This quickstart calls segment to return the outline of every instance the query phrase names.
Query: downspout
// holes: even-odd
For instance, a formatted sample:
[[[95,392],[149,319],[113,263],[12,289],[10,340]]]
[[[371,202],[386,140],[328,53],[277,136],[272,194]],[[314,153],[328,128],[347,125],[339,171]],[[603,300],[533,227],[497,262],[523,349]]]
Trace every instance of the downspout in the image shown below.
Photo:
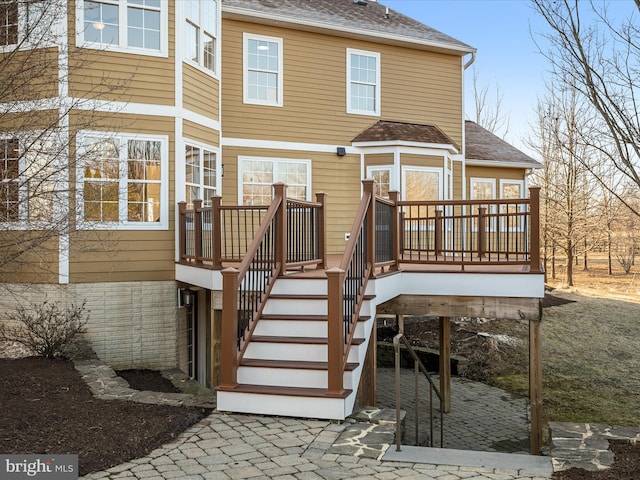
[[[474,51],[472,52],[471,53],[471,57],[468,62],[464,65],[463,70],[465,70],[469,67],[475,62],[476,56],[476,52]]]

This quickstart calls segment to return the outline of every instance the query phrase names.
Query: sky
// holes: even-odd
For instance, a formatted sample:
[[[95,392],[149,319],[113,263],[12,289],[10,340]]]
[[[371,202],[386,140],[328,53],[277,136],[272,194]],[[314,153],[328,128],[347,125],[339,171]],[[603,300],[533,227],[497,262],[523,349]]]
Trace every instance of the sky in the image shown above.
[[[472,97],[470,89],[474,66],[478,77],[479,87],[488,86],[491,96],[495,93],[496,84],[502,97],[502,110],[510,116],[509,129],[505,137],[507,141],[538,160],[538,154],[527,145],[531,130],[530,125],[535,123],[535,110],[537,99],[545,96],[545,79],[549,78],[547,61],[540,52],[536,42],[544,49],[546,44],[540,33],[545,32],[547,27],[543,19],[537,14],[528,0],[379,0],[385,5],[476,48],[477,54],[474,64],[467,69],[465,76],[466,118],[473,119]],[[610,11],[625,12],[631,11],[634,3],[630,0],[610,0]]]

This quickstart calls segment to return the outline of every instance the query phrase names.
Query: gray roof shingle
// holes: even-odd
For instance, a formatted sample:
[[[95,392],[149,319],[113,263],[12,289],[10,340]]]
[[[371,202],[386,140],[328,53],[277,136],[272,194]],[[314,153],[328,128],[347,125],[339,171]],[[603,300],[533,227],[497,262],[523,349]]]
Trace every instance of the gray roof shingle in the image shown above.
[[[374,36],[382,34],[404,37],[412,41],[458,50],[463,54],[474,52],[474,48],[403,14],[389,9],[389,17],[385,18],[386,6],[380,3],[369,0],[365,5],[361,5],[353,0],[223,0],[222,6],[223,12],[232,10],[237,13],[242,10],[255,14],[275,15],[294,23],[302,21],[324,24],[328,27],[338,27],[345,30],[354,29],[369,31]]]
[[[403,141],[430,144],[452,145],[458,148],[453,141],[436,126],[432,125],[426,125],[380,120],[370,127],[367,128],[352,140],[353,143],[366,142]]]
[[[465,123],[465,137],[466,149],[465,156],[467,161],[482,161],[499,162],[503,163],[506,167],[518,165],[530,165],[530,168],[539,168],[543,165],[531,157],[474,122],[466,120]]]

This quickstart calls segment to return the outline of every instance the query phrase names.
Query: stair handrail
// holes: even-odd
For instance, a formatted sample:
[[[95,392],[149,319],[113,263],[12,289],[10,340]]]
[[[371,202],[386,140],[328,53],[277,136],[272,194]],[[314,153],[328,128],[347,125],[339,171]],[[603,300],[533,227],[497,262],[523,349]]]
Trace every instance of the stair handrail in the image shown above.
[[[362,180],[363,195],[355,217],[346,248],[338,268],[327,269],[328,287],[328,383],[327,394],[339,396],[344,394],[343,376],[361,307],[364,300],[367,283],[373,271],[375,248],[375,205],[373,191],[373,179]]]
[[[280,275],[286,258],[286,186],[282,183],[273,184],[274,197],[259,228],[238,268],[229,267],[221,271],[223,279],[223,296],[221,346],[221,380],[219,389],[231,389],[237,387],[237,370],[240,359],[246,348],[250,336],[263,309],[276,278]],[[240,315],[244,315],[240,324]]]
[[[416,445],[418,444],[419,436],[419,401],[418,374],[421,370],[430,384],[430,399],[429,403],[430,417],[430,447],[433,447],[433,392],[438,397],[440,405],[440,449],[444,446],[443,438],[444,426],[444,420],[443,397],[426,368],[403,333],[398,333],[393,339],[394,350],[395,354],[395,384],[396,406],[396,451],[401,451],[400,393],[400,341],[404,346],[414,361],[415,381],[415,398],[414,402],[415,410],[415,435]]]

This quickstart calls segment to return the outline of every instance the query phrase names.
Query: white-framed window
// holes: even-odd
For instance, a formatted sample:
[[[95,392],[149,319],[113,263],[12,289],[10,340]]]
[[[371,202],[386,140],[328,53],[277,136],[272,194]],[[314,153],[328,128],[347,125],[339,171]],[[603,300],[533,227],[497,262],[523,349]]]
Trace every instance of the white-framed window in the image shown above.
[[[263,36],[244,33],[243,68],[244,103],[283,107],[283,42],[282,38]]]
[[[76,0],[76,10],[78,46],[150,55],[167,56],[168,52],[168,0]]]
[[[186,201],[190,206],[194,200],[199,199],[203,201],[203,206],[211,206],[211,201],[212,197],[218,194],[218,187],[219,181],[218,177],[219,167],[217,162],[218,156],[216,150],[189,141],[185,141],[185,165]]]
[[[402,168],[402,196],[405,201],[418,201],[441,200],[443,191],[442,169],[437,168],[406,166]],[[434,230],[435,226],[436,205],[412,205],[405,212],[405,228],[409,230]]]
[[[287,184],[287,197],[305,201],[310,200],[311,178],[311,160],[256,157],[239,157],[238,161],[239,169],[239,201],[241,205],[266,205],[271,203],[272,197],[272,184],[280,182]]]
[[[496,197],[496,180],[493,178],[485,178],[471,177],[469,181],[470,183],[470,200],[494,200]],[[477,231],[478,223],[476,216],[478,214],[480,206],[478,205],[472,205],[471,212],[474,217],[472,220],[472,225],[473,231]],[[495,213],[495,205],[485,206],[483,207],[486,208],[485,214],[490,214]],[[495,230],[495,216],[487,226],[490,232]]]
[[[347,113],[353,114],[372,115],[378,116],[381,114],[380,101],[380,53],[351,49],[347,49],[347,90],[346,94],[347,98]]]
[[[6,224],[11,228],[28,224],[32,226],[39,224],[45,224],[53,219],[54,199],[56,184],[60,172],[56,171],[55,152],[55,142],[51,136],[41,132],[28,132],[0,138],[0,223]]]
[[[393,173],[393,167],[388,165],[386,166],[373,166],[367,167],[367,178],[370,178],[374,180],[374,195],[384,198],[389,198],[389,192],[394,188],[392,186],[394,182],[392,177]]]
[[[0,52],[7,51],[21,44],[28,48],[35,46],[42,47],[52,43],[56,34],[56,23],[59,17],[59,10],[67,7],[61,6],[56,0],[0,0]]]
[[[185,12],[184,53],[184,58],[188,61],[212,73],[216,73],[216,57],[218,21],[218,5],[216,0],[185,0],[184,4]]]
[[[525,211],[525,205],[511,204],[501,206],[501,213],[508,215],[504,220],[504,227],[510,231],[523,231],[524,225],[524,219],[522,215],[517,214]],[[516,180],[500,179],[500,199],[519,199],[524,198],[524,180]]]
[[[82,229],[95,228],[138,229],[166,229],[168,225],[168,137],[164,135],[137,135],[133,134],[93,132],[81,132],[78,136],[77,183],[78,227]]]

